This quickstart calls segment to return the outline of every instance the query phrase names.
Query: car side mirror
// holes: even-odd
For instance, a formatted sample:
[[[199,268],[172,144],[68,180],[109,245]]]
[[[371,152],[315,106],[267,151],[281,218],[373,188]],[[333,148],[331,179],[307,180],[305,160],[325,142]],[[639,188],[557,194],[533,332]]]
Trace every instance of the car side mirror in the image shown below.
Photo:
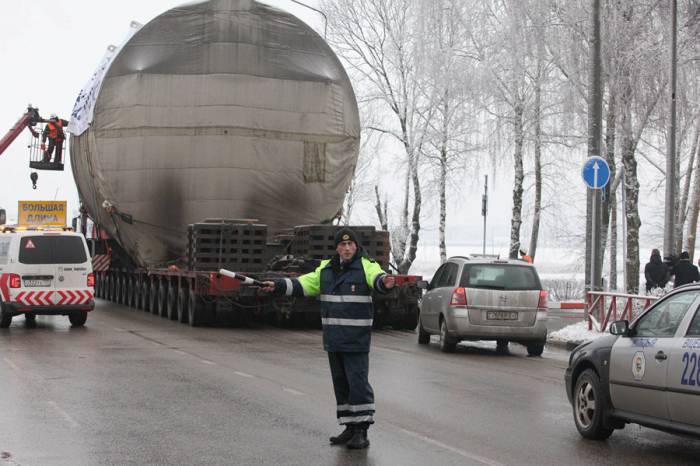
[[[416,282],[416,286],[420,289],[427,290],[429,290],[430,286],[429,287],[429,282],[425,280],[419,280]]]
[[[0,209],[0,225],[4,225],[6,222],[6,213],[5,209]]]
[[[610,333],[613,335],[627,336],[629,333],[629,322],[626,320],[619,320],[611,323],[609,329]]]

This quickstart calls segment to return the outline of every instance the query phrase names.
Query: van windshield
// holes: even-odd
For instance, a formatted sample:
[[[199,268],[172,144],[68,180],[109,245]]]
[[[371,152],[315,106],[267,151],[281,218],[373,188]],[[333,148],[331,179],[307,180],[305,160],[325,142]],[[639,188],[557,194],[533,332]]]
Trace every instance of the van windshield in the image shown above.
[[[533,267],[510,264],[468,264],[464,266],[460,282],[460,286],[470,288],[504,290],[541,290],[541,285],[537,273]]]
[[[86,254],[82,238],[77,236],[28,236],[21,238],[19,256],[19,262],[25,264],[81,264],[87,261]]]

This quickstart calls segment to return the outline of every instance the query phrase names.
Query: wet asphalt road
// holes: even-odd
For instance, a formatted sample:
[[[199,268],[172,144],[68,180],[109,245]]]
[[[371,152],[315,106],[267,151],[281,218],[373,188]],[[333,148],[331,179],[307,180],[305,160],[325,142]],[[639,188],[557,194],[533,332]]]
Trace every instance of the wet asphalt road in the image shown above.
[[[615,432],[608,442],[583,441],[576,431],[564,390],[563,373],[569,353],[549,347],[542,358],[528,358],[523,348],[512,344],[510,355],[498,355],[493,344],[460,345],[456,354],[441,354],[436,344],[417,346],[415,333],[384,331],[374,333],[370,377],[376,393],[377,422],[370,431],[371,447],[366,451],[353,451],[327,445],[327,436],[339,431],[334,418],[335,406],[326,355],[321,348],[319,330],[284,330],[271,327],[245,328],[194,328],[99,300],[84,329],[71,329],[64,317],[39,317],[37,328],[26,328],[22,318],[16,318],[11,328],[0,333],[0,465],[179,465],[212,464],[288,465],[541,465],[698,464],[700,441],[633,426]]]

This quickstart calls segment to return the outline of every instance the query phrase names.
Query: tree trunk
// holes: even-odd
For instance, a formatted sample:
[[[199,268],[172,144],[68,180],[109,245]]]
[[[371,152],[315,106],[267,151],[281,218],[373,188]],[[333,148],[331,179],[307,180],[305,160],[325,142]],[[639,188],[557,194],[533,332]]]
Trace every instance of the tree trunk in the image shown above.
[[[442,117],[443,123],[441,139],[440,160],[439,193],[440,212],[439,213],[439,250],[441,263],[445,263],[447,259],[446,248],[445,228],[446,224],[446,192],[447,174],[448,152],[448,134],[449,130],[448,126],[449,120],[449,92],[445,90],[443,98],[443,115]]]
[[[535,90],[535,113],[534,117],[535,121],[534,160],[535,184],[535,195],[533,220],[528,253],[534,261],[535,260],[539,231],[541,214],[542,190],[542,175],[541,152],[542,148],[541,119],[541,80],[538,79]]]
[[[509,258],[517,260],[520,247],[520,230],[522,222],[522,201],[524,176],[523,161],[523,153],[524,131],[523,119],[524,103],[518,95],[514,110],[514,126],[515,136],[514,159],[514,174],[513,197],[513,203],[511,225],[510,245]]]
[[[689,197],[692,178],[693,173],[697,177],[697,171],[695,171],[695,164],[696,152],[700,135],[700,129],[696,133],[690,155],[686,172],[686,176],[681,194],[680,204],[677,212],[676,227],[676,251],[681,251],[683,242],[683,228],[684,224],[687,219]],[[680,160],[680,153],[677,159]]]
[[[636,146],[635,139],[633,135],[631,118],[632,110],[631,100],[632,93],[629,75],[625,75],[625,88],[621,97],[621,107],[620,117],[622,141],[621,146],[621,155],[624,172],[625,207],[624,205],[627,227],[627,238],[625,238],[627,249],[625,258],[627,271],[627,292],[632,294],[639,292],[639,230],[641,223],[638,211],[639,185],[637,174],[637,164],[635,156]]]
[[[380,224],[382,230],[388,231],[388,224],[387,205],[386,200],[382,206],[379,190],[377,185],[375,185],[375,192],[376,200],[375,209],[377,213]]]
[[[610,169],[610,174],[609,181],[604,189],[605,197],[602,203],[602,221],[601,231],[607,233],[611,221],[610,217],[612,208],[616,205],[616,193],[612,183],[616,176],[615,145],[616,117],[616,110],[615,95],[610,93],[606,117],[605,152],[605,157]],[[601,237],[601,256],[605,257],[607,234]],[[611,262],[616,260],[616,258],[611,258]]]
[[[407,274],[416,256],[417,246],[419,240],[420,224],[420,215],[422,199],[418,169],[418,155],[414,154],[411,158],[409,166],[413,188],[414,200],[413,209],[411,219],[411,227],[406,244],[407,245],[403,258],[397,266],[399,274]]]
[[[692,187],[692,194],[689,203],[689,216],[687,225],[686,244],[685,250],[689,252],[692,263],[694,257],[694,252],[696,241],[696,235],[699,211],[700,209],[700,176],[697,175],[700,174],[700,144],[696,144],[695,163],[695,170],[696,175]],[[700,133],[700,128],[698,128],[698,132]]]

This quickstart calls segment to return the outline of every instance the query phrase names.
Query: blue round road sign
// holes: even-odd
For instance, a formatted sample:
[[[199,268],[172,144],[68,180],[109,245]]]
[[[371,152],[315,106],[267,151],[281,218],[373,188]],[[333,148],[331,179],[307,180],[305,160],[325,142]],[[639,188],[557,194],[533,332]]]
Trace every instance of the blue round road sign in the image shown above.
[[[610,177],[610,171],[609,166],[605,159],[599,156],[592,156],[587,159],[582,168],[582,177],[587,186],[592,189],[603,189],[607,184]]]

